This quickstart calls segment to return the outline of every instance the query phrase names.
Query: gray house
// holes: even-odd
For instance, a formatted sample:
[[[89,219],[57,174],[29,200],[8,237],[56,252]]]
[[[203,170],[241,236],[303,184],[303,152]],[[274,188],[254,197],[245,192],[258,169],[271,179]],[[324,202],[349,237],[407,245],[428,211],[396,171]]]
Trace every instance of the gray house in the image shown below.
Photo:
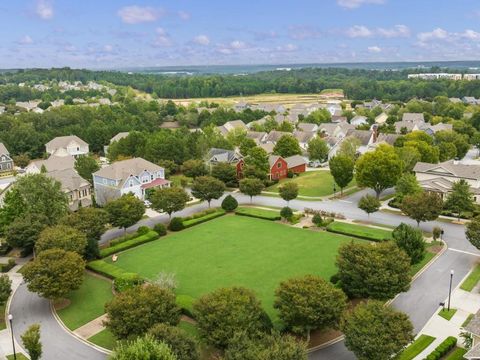
[[[9,152],[3,143],[0,143],[0,176],[4,176],[7,175],[12,172],[14,168],[14,164]]]

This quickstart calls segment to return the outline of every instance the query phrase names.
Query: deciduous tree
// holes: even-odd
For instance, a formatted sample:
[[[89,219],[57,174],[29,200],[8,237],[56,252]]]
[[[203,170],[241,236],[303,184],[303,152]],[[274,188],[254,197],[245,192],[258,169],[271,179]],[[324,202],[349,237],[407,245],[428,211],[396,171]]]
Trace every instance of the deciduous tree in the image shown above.
[[[185,208],[186,204],[190,199],[189,195],[181,188],[173,187],[168,188],[157,189],[151,194],[150,199],[152,208],[158,211],[162,211],[167,213],[170,217],[173,212],[179,211]]]
[[[375,191],[378,199],[384,189],[395,186],[402,173],[402,163],[392,147],[387,145],[380,145],[375,151],[366,153],[358,159],[355,166],[357,183],[362,186],[365,186],[371,188]]]
[[[329,164],[330,171],[334,179],[335,183],[339,186],[341,190],[341,194],[343,195],[343,189],[353,180],[354,162],[353,158],[343,155],[338,155],[330,159]]]
[[[29,356],[31,360],[37,360],[41,358],[42,352],[42,345],[40,339],[40,324],[33,324],[21,335],[21,339],[25,349],[26,349]]]
[[[176,358],[176,360],[198,360],[200,357],[197,344],[194,339],[189,336],[183,329],[165,324],[160,323],[153,326],[147,333],[156,340],[164,343],[170,346],[173,354]]]
[[[37,293],[41,296],[50,300],[55,300],[65,298],[71,291],[79,288],[83,281],[84,276],[85,262],[77,253],[69,252],[59,249],[50,249],[42,252],[31,262],[27,263],[22,270],[23,277],[29,290]]]
[[[85,234],[74,228],[64,225],[57,225],[55,226],[45,228],[40,234],[35,244],[35,251],[37,255],[46,250],[51,249],[60,249],[77,253],[81,256],[83,256],[87,245],[87,240]]]
[[[279,155],[283,157],[289,157],[295,155],[300,155],[302,152],[299,144],[297,139],[291,135],[287,134],[289,135],[284,135],[279,139],[275,145],[273,150],[274,154]]]
[[[463,212],[473,211],[474,205],[473,195],[470,190],[470,186],[465,179],[461,179],[453,184],[451,191],[448,195],[444,205],[445,208],[449,210],[458,215],[459,219]]]
[[[11,286],[12,282],[7,274],[4,274],[0,276],[0,306],[1,306],[5,305],[12,291],[12,290]]]
[[[203,296],[196,301],[193,306],[194,314],[197,322],[201,337],[209,344],[222,349],[226,348],[236,332],[246,332],[248,336],[253,338],[260,335],[265,331],[271,329],[271,323],[268,317],[264,311],[259,301],[251,290],[239,287],[233,287],[231,288],[221,288]]]
[[[221,181],[213,177],[209,176],[202,176],[195,179],[191,187],[192,193],[194,197],[203,201],[207,201],[210,208],[211,200],[215,199],[219,199],[223,194],[225,190],[225,184]]]
[[[474,218],[466,225],[466,236],[470,243],[478,249],[480,249],[480,217],[478,216]]]
[[[182,166],[182,170],[185,175],[189,177],[195,178],[200,176],[204,176],[208,174],[208,171],[203,161],[198,159],[192,159],[184,162]]]
[[[128,342],[120,343],[116,348],[114,353],[110,358],[110,360],[129,360],[138,359],[161,360],[178,360],[169,346],[162,342],[158,341],[147,335]]]
[[[81,156],[76,159],[75,164],[75,169],[81,177],[88,181],[92,184],[93,182],[92,174],[100,169],[100,167],[98,163],[93,157],[89,156]]]
[[[317,160],[321,162],[325,161],[327,159],[329,150],[327,143],[323,139],[319,137],[315,137],[308,142],[308,149],[309,159],[312,160]]]
[[[26,214],[25,216],[16,218],[7,228],[5,233],[6,241],[10,246],[22,248],[25,254],[28,254],[32,252],[34,245],[43,229],[45,229],[47,221],[43,215],[31,214]]]
[[[235,166],[228,163],[219,163],[212,167],[211,175],[215,178],[221,181],[225,184],[230,187],[234,187],[238,185],[237,176],[237,171]]]
[[[285,183],[279,187],[279,194],[282,198],[283,200],[287,201],[288,205],[289,201],[295,199],[298,195],[299,190],[298,187],[297,183],[293,182],[290,181]]]
[[[404,197],[401,206],[402,211],[408,216],[416,221],[418,226],[422,221],[432,221],[438,218],[443,208],[443,202],[441,198],[437,193],[431,192],[422,192],[424,191],[418,193]]]
[[[398,247],[404,250],[411,259],[411,264],[415,264],[420,262],[425,256],[425,250],[426,244],[424,239],[422,231],[414,228],[402,222],[400,225],[396,227],[392,233],[393,238]]]
[[[422,190],[417,180],[415,175],[410,173],[404,173],[399,179],[395,187],[395,197],[397,201],[401,202],[405,196],[415,194],[421,192]]]
[[[106,204],[105,209],[109,215],[110,223],[113,225],[124,229],[125,233],[127,228],[133,225],[139,221],[143,216],[145,212],[145,206],[143,202],[132,194],[126,194],[115,200],[111,201]]]
[[[370,216],[370,214],[375,212],[378,211],[381,205],[379,200],[374,196],[367,194],[360,199],[358,203],[358,207],[364,211]]]
[[[108,318],[104,325],[119,339],[125,339],[143,335],[154,325],[160,323],[164,323],[170,325],[177,325],[180,318],[180,310],[176,304],[175,295],[170,289],[162,288],[156,285],[148,284],[149,285],[138,286],[127,290],[119,294],[106,304],[105,308]]]
[[[382,302],[376,301],[370,301],[363,304],[359,304],[355,309],[346,314],[342,322],[341,328],[345,336],[345,344],[348,349],[352,351],[359,360],[389,360],[413,340],[413,326],[407,315],[403,313],[386,306]]]
[[[242,193],[246,195],[250,196],[250,200],[252,201],[253,196],[255,196],[260,195],[264,188],[264,185],[262,181],[258,179],[254,178],[246,178],[239,181],[239,188]]]
[[[307,275],[302,277],[294,278],[281,282],[275,293],[276,299],[273,307],[278,310],[280,318],[287,328],[298,334],[306,334],[308,339],[312,330],[322,330],[328,328],[336,328],[339,323],[341,315],[346,308],[346,296],[342,291],[330,283],[317,276],[311,275]]]

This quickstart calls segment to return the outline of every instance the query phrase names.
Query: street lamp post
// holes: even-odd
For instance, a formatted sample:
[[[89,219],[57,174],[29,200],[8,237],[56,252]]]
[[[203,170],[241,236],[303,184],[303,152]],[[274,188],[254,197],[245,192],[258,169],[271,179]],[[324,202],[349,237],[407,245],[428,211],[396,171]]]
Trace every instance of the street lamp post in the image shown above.
[[[334,182],[333,187],[334,198],[336,195],[336,185]]]
[[[453,268],[450,273],[450,277],[449,290],[448,305],[447,308],[449,312],[450,309],[451,292],[452,287],[452,283],[454,272]]]
[[[16,357],[15,343],[14,339],[13,326],[13,315],[9,313],[8,318],[10,325],[12,340],[13,351],[14,359],[14,360],[18,359]]]

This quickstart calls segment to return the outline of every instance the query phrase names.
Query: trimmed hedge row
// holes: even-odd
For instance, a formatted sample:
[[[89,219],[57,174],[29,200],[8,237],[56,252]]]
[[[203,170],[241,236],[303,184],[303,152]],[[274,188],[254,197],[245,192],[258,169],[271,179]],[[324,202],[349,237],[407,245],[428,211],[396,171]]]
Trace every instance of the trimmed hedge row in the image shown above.
[[[126,276],[130,276],[131,273],[124,270],[118,267],[103,260],[95,260],[87,263],[87,268],[104,276],[114,280],[117,278],[121,278]]]
[[[160,237],[154,230],[150,230],[149,232],[143,235],[138,236],[129,240],[122,242],[104,249],[100,250],[100,257],[103,258],[111,255],[115,253],[129,249],[137,246],[154,240]]]
[[[457,342],[457,338],[453,337],[454,336],[449,336],[440,344],[436,347],[434,351],[427,356],[424,360],[436,360],[440,359],[456,346]]]
[[[245,216],[263,219],[266,220],[274,221],[281,220],[281,217],[279,212],[278,211],[259,209],[257,208],[239,207],[235,212],[236,215]]]
[[[342,222],[331,222],[326,228],[327,231],[344,235],[351,236],[362,239],[379,242],[384,241],[391,239],[392,232],[387,230],[372,228],[359,225]]]
[[[226,211],[222,209],[217,209],[213,212],[211,212],[201,217],[191,218],[183,218],[183,224],[184,228],[188,228],[208,221],[217,218],[226,214]]]

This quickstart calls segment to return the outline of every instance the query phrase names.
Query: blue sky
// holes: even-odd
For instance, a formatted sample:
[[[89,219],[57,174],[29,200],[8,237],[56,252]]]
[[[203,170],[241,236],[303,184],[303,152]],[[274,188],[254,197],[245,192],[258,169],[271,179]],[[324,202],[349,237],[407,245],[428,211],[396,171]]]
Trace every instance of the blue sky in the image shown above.
[[[156,0],[1,0],[0,5],[0,31],[2,35],[0,46],[0,68],[68,66],[74,67],[105,68],[147,66],[224,64],[264,64],[380,61],[480,60],[480,2],[476,0],[246,0],[237,1],[195,0],[160,1]]]

